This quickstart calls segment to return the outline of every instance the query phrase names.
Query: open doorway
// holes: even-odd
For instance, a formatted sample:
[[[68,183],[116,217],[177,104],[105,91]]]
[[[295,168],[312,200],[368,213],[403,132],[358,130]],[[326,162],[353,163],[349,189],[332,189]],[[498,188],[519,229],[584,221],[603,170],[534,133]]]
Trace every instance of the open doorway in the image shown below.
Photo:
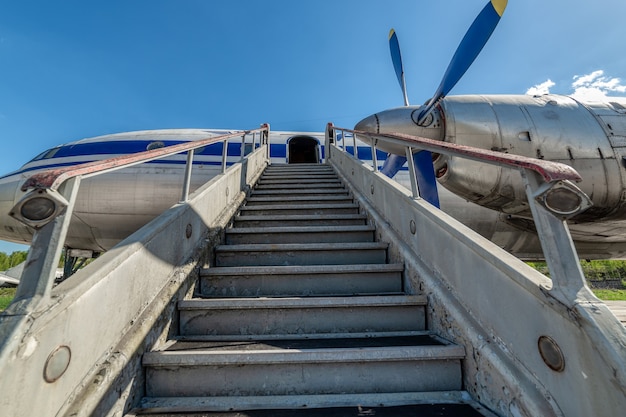
[[[307,163],[320,163],[321,159],[320,144],[318,140],[309,136],[295,136],[287,140],[287,160],[288,164]]]

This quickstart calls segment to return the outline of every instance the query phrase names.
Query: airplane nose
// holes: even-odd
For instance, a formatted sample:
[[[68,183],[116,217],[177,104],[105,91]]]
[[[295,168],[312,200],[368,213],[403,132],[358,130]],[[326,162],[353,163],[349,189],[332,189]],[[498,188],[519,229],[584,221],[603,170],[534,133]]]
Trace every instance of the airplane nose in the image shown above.
[[[357,123],[354,129],[371,133],[380,133],[380,123],[377,114],[374,114],[363,119]]]

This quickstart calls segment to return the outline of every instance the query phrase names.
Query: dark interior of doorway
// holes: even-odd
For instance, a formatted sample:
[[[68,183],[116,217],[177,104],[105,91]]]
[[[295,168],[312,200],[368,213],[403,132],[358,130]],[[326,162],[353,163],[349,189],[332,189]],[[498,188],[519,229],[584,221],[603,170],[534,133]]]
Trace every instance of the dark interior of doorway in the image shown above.
[[[297,136],[299,137],[294,137],[289,140],[289,164],[306,163],[319,163],[318,146],[317,140],[313,138],[304,136]]]

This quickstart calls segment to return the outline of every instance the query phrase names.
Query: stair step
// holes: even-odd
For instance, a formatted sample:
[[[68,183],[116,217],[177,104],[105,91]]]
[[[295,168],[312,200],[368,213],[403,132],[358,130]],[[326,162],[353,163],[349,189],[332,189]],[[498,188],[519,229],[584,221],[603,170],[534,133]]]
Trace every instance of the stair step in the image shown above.
[[[218,397],[147,397],[142,400],[141,409],[136,411],[138,416],[148,412],[151,417],[174,417],[169,413],[197,413],[192,417],[362,417],[366,416],[387,417],[493,417],[496,416],[473,401],[466,391],[438,391],[434,392],[371,393],[353,394],[303,395],[275,396],[250,396],[240,397],[236,396]]]
[[[430,331],[419,330],[421,331],[396,331],[374,332],[358,333],[360,332],[340,333],[293,334],[271,334],[249,335],[182,335],[176,336],[172,343],[187,342],[200,342],[204,343],[211,342],[246,342],[250,341],[261,342],[292,340],[291,341],[312,339],[316,340],[331,339],[355,339],[405,337],[421,337],[425,336],[434,337]]]
[[[310,188],[299,188],[295,189],[254,189],[250,192],[252,196],[278,196],[282,195],[299,196],[309,195],[315,196],[319,195],[323,196],[328,195],[349,195],[349,191],[344,188],[328,188],[324,189]]]
[[[327,214],[355,214],[359,212],[359,206],[355,203],[342,204],[322,203],[312,203],[308,204],[296,204],[274,205],[266,205],[244,206],[240,207],[240,216],[251,215],[292,215],[296,214],[313,216]]]
[[[333,168],[328,165],[322,164],[272,164],[267,167],[264,174],[276,172],[298,172],[307,171],[320,172],[327,171],[334,172]]]
[[[329,190],[345,190],[344,186],[339,182],[335,182],[331,183],[326,183],[304,184],[297,183],[291,184],[259,184],[253,189],[256,191],[265,191],[288,190],[293,190],[310,189],[315,190],[319,192]]]
[[[319,177],[294,178],[290,176],[288,177],[270,179],[262,177],[257,183],[258,187],[262,186],[273,185],[278,185],[278,184],[290,186],[293,185],[321,185],[326,186],[326,184],[331,184],[335,186],[343,186],[338,177],[334,176],[325,177],[319,178]]]
[[[330,171],[326,172],[322,172],[288,173],[264,173],[261,177],[259,181],[269,181],[280,180],[285,178],[293,180],[306,179],[337,179],[338,177],[334,172]]]
[[[338,214],[318,215],[314,217],[306,215],[283,215],[279,216],[265,215],[254,215],[236,216],[233,220],[234,227],[262,227],[266,226],[270,227],[275,226],[310,226],[314,225],[325,226],[354,225],[363,225],[367,223],[367,215],[358,213],[360,214]]]
[[[260,266],[283,265],[325,265],[360,264],[378,264],[386,262],[386,254],[387,244],[376,242],[360,242],[358,243],[324,243],[302,244],[266,244],[234,245],[220,245],[215,248],[215,265],[220,267],[233,266]]]
[[[352,198],[349,194],[325,195],[300,195],[294,196],[287,194],[284,195],[274,196],[256,196],[252,195],[246,199],[245,205],[249,207],[253,205],[282,205],[298,203],[312,203],[329,202],[347,204],[354,202]]]
[[[236,297],[338,295],[373,294],[393,293],[402,291],[402,273],[404,269],[403,264],[368,264],[364,265],[343,265],[285,266],[208,268],[201,271],[200,286],[200,291],[203,296]]]
[[[389,296],[321,297],[251,298],[199,299],[180,300],[178,304],[180,318],[179,335],[244,335],[267,334],[299,334],[400,331],[420,331],[425,329],[425,312],[426,298],[422,296],[408,296],[395,295]]]
[[[465,355],[463,347],[430,340],[423,344],[421,338],[381,338],[386,340],[373,341],[368,339],[274,341],[260,342],[176,343],[167,350],[147,353],[143,358],[147,379],[146,394],[150,397],[252,395],[294,395],[346,393],[381,393],[427,391],[452,391],[461,389],[461,368],[460,361]]]
[[[226,244],[259,244],[282,243],[335,243],[358,242],[373,242],[375,228],[368,225],[361,226],[314,226],[298,227],[298,226],[286,227],[230,228],[226,230],[225,235]]]

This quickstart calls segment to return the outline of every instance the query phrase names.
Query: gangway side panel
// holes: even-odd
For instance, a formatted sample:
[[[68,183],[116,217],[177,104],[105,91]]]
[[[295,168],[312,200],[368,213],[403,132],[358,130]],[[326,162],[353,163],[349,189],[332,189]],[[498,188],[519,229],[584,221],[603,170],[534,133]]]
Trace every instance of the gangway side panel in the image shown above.
[[[3,393],[0,403],[3,415],[20,415],[24,413],[23,404],[29,404],[31,410],[47,410],[52,415],[108,415],[109,410],[130,410],[143,395],[143,374],[141,370],[141,354],[165,339],[172,323],[173,305],[191,289],[192,282],[197,278],[198,262],[202,261],[211,237],[219,238],[224,227],[267,164],[267,147],[261,147],[192,194],[187,203],[177,204],[95,261],[52,290],[52,302],[29,327],[22,339],[11,339],[15,349],[3,349],[3,372],[13,377],[1,384]],[[1,318],[4,325],[20,318],[6,315]]]
[[[428,322],[438,334],[466,347],[468,351],[464,366],[464,388],[476,398],[501,415],[557,416],[562,415],[593,415],[608,404],[625,404],[623,357],[619,371],[614,369],[624,351],[625,329],[601,301],[591,302],[593,296],[581,298],[572,309],[548,294],[551,284],[549,279],[444,213],[420,199],[414,199],[409,191],[336,147],[330,147],[329,163],[335,167],[361,204],[373,215],[382,240],[390,243],[389,256],[406,260],[406,287],[427,294],[429,301]],[[563,353],[564,368],[554,371],[541,341],[552,343]],[[599,380],[607,389],[590,396],[587,391],[588,383]]]

